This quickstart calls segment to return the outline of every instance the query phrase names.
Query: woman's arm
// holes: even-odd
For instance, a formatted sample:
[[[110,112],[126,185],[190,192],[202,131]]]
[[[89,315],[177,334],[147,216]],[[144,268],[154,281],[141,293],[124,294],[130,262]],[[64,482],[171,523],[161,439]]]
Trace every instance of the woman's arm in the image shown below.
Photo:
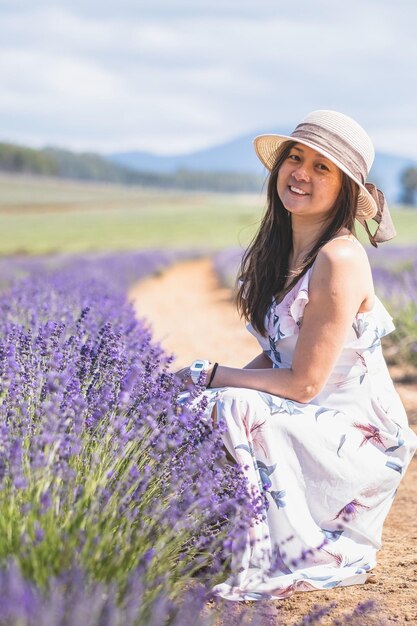
[[[272,362],[265,352],[262,352],[246,365],[242,369],[251,369],[255,370],[260,369],[265,369],[272,368]],[[185,367],[176,372],[176,375],[181,378],[184,388],[188,390],[192,387],[192,382],[190,376],[190,367]],[[206,381],[210,381],[212,371],[213,363],[211,366],[206,376]],[[237,372],[241,371],[240,369],[236,369]],[[231,370],[234,368],[227,368]]]
[[[372,287],[368,271],[364,271],[364,263],[368,264],[365,251],[345,240],[336,240],[325,246],[318,254],[310,280],[309,301],[305,309],[303,320],[294,353],[291,369],[278,368],[257,369],[253,366],[249,369],[238,369],[221,366],[217,368],[211,387],[239,387],[255,389],[301,402],[308,402],[318,394],[324,386],[340,354],[355,316],[364,300],[368,297]]]

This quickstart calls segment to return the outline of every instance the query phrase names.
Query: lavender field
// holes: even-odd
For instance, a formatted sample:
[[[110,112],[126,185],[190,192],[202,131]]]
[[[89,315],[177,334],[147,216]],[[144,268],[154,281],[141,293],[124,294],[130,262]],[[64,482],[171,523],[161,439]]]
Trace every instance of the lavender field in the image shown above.
[[[209,588],[225,570],[233,534],[246,527],[252,511],[239,470],[223,465],[220,438],[201,417],[201,412],[176,405],[178,386],[168,371],[170,360],[154,342],[144,324],[136,320],[124,293],[129,282],[160,270],[175,259],[174,254],[144,253],[131,254],[9,261],[3,275],[0,332],[1,401],[0,436],[0,583],[1,587],[0,624],[33,625],[193,624],[209,597]],[[235,518],[239,509],[239,521],[231,530],[229,519]]]
[[[1,370],[0,467],[0,626],[124,626],[265,624],[262,608],[228,607],[212,598],[211,587],[224,578],[229,565],[230,545],[237,547],[257,509],[248,497],[244,480],[237,467],[225,463],[220,433],[202,418],[203,405],[196,411],[177,403],[178,384],[169,370],[171,360],[153,340],[145,322],[136,319],[126,296],[130,283],[157,272],[186,255],[176,252],[146,251],[134,253],[94,254],[3,258],[0,262],[0,366]],[[396,307],[398,354],[414,363],[416,352],[416,308],[412,295],[416,282],[416,266],[412,249],[391,250],[375,273],[380,295]],[[226,282],[233,281],[237,265],[236,250],[216,255],[216,263]],[[354,615],[336,623],[373,623],[373,602],[358,606]],[[310,613],[302,623],[317,624],[332,610],[330,605]]]

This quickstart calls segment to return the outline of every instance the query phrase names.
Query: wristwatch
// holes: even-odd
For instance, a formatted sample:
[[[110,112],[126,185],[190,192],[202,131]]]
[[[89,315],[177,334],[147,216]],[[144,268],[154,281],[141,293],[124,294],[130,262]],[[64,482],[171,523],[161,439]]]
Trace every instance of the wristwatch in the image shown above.
[[[198,385],[202,372],[207,373],[210,365],[210,361],[206,359],[197,359],[191,364],[190,369],[190,375],[193,383]]]

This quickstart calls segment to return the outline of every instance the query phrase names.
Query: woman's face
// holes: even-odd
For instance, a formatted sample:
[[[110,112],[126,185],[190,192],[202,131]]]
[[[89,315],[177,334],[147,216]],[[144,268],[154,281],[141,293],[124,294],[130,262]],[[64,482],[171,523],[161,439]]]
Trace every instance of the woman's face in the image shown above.
[[[277,180],[277,192],[284,206],[291,214],[296,215],[321,218],[327,218],[340,192],[342,181],[342,174],[338,167],[329,160],[313,149],[297,142],[291,149],[289,154],[280,167]]]

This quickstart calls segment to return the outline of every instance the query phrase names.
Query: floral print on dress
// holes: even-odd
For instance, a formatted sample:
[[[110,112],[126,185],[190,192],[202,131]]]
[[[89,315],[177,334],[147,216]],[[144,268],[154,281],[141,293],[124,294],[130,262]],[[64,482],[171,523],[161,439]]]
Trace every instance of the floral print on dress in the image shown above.
[[[336,453],[339,458],[343,446],[346,440],[346,435],[347,434],[343,433],[340,438],[339,444]]]
[[[286,505],[285,500],[286,492],[285,490],[282,490],[278,491],[270,491],[270,493],[274,501],[278,508],[284,508]]]
[[[337,519],[342,518],[343,521],[348,522],[354,519],[360,510],[361,509],[369,509],[369,507],[359,502],[358,500],[354,499],[346,504],[337,514],[333,519]]]
[[[386,448],[385,452],[386,454],[390,454],[397,450],[399,448],[404,445],[405,441],[402,436],[402,431],[401,427],[397,424],[396,423],[397,428],[396,435],[395,434],[396,443],[392,446]]]
[[[331,414],[334,416],[341,412],[339,411],[331,408],[325,407],[321,407],[315,411],[315,417],[317,421],[319,417],[324,414]]]
[[[355,332],[357,338],[360,338],[369,326],[369,322],[368,322],[362,318],[358,317],[357,317],[352,324],[352,326]]]
[[[325,536],[328,541],[332,541],[332,542],[336,541],[340,538],[344,531],[341,529],[335,530],[331,530],[321,529],[322,532]]]
[[[269,336],[270,352],[273,355],[275,362],[280,364],[282,361],[281,356],[279,352],[276,347],[276,343],[273,337]]]
[[[359,446],[360,447],[371,441],[380,445],[384,447],[384,443],[382,438],[380,429],[375,426],[371,424],[361,424],[354,422],[353,427],[360,431],[363,436],[363,438]]]
[[[386,467],[392,469],[400,474],[402,474],[403,470],[403,466],[399,463],[395,461],[390,460],[385,463]]]

